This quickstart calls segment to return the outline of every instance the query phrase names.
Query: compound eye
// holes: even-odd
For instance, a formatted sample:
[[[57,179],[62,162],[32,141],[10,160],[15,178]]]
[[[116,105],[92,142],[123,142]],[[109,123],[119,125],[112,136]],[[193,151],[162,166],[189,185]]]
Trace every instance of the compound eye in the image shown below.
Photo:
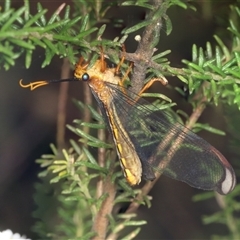
[[[88,81],[90,78],[90,76],[86,73],[85,72],[82,76],[82,81]]]

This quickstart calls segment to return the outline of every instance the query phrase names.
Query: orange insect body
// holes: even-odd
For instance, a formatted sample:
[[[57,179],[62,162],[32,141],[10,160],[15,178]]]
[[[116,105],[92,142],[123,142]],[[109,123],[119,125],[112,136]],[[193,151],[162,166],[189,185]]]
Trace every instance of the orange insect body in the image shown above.
[[[104,60],[97,60],[96,62],[91,68],[87,69],[88,65],[89,64],[82,64],[82,57],[80,60],[76,65],[74,76],[77,79],[82,79],[83,75],[87,73],[89,77],[87,80],[90,87],[93,91],[97,93],[102,102],[107,103],[110,99],[109,100],[110,95],[109,93],[110,89],[106,86],[106,82],[109,82],[117,85],[119,83],[120,79],[115,73],[115,68],[107,68],[106,63]]]
[[[108,121],[117,150],[118,155],[120,160],[120,163],[127,181],[131,185],[135,185],[140,183],[142,175],[142,169],[141,162],[129,137],[127,133],[121,123],[118,117],[112,102],[115,91],[106,84],[109,83],[116,85],[121,85],[122,81],[120,77],[116,73],[118,68],[108,68],[102,54],[101,59],[97,60],[91,68],[87,69],[88,64],[84,63],[82,57],[76,65],[74,74],[75,78],[84,80],[85,76],[89,86],[94,94],[104,106],[104,111],[107,116]]]

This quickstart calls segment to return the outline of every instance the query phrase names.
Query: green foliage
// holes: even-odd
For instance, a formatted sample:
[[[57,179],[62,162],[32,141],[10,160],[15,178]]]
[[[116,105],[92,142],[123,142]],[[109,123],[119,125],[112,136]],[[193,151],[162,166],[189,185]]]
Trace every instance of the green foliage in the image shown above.
[[[141,194],[140,190],[130,188],[122,178],[122,173],[118,171],[119,167],[115,161],[114,148],[113,144],[99,138],[96,132],[105,130],[104,121],[95,109],[80,102],[74,101],[81,112],[89,111],[95,122],[86,122],[82,120],[74,120],[74,126],[67,125],[68,129],[81,138],[77,141],[69,140],[70,148],[61,150],[51,144],[52,154],[43,156],[37,160],[43,170],[38,176],[43,179],[43,183],[35,185],[37,192],[35,199],[39,209],[33,214],[39,220],[33,228],[41,238],[47,239],[88,239],[95,236],[92,228],[95,218],[110,195],[114,193],[113,207],[120,203],[131,203],[135,197]],[[172,24],[166,12],[171,6],[178,6],[185,8],[194,7],[187,5],[185,1],[173,0],[163,1],[163,5],[159,7],[143,0],[122,2],[121,6],[138,6],[148,10],[151,18],[123,30],[120,36],[113,40],[102,39],[106,25],[97,28],[96,24],[104,21],[105,14],[111,6],[105,1],[85,1],[75,0],[73,10],[68,6],[61,5],[50,17],[46,17],[47,11],[39,2],[36,7],[37,14],[30,14],[30,1],[25,0],[23,7],[16,9],[11,8],[10,1],[6,1],[0,12],[0,67],[9,70],[20,56],[24,56],[26,69],[30,67],[34,51],[38,48],[42,48],[45,52],[45,58],[42,64],[42,68],[51,63],[53,56],[66,57],[74,64],[79,53],[85,57],[92,52],[99,53],[99,46],[106,47],[106,52],[114,61],[120,57],[115,48],[121,46],[130,34],[143,30],[150,24],[162,20],[165,24],[167,36],[172,30]],[[159,53],[146,60],[148,64],[146,82],[156,76],[163,79],[167,76],[175,76],[188,87],[189,101],[195,109],[199,106],[199,99],[195,97],[199,91],[203,92],[207,104],[214,104],[225,103],[232,106],[234,103],[240,110],[240,70],[240,57],[239,53],[240,39],[239,31],[240,13],[239,7],[231,6],[231,14],[235,16],[229,20],[229,30],[231,34],[231,48],[229,49],[218,36],[214,36],[217,46],[206,42],[206,50],[193,45],[192,50],[192,61],[182,60],[187,68],[175,68],[170,65],[167,56],[170,50]],[[137,235],[145,221],[136,219],[136,213],[115,214],[111,213],[107,215],[109,223],[107,233],[109,239],[121,235],[127,226],[135,226],[134,230],[126,235],[123,239],[133,239]],[[238,232],[240,221],[233,217],[235,211],[239,211],[239,205],[235,199],[235,195],[240,191],[238,186],[237,190],[226,198],[226,203],[222,211],[205,218],[205,223],[217,222],[228,226],[232,238],[239,236]],[[161,109],[168,108],[176,105],[170,98],[162,94],[145,94],[144,96],[157,98],[156,105]],[[56,206],[58,213],[57,226],[51,226],[47,205],[51,202],[50,206]],[[195,123],[194,131],[206,130],[213,133],[224,135],[222,131],[214,128],[208,124]],[[99,179],[104,184],[108,184],[115,190],[103,192],[99,197],[96,186]],[[104,165],[100,164],[93,149],[101,148],[105,153]],[[150,197],[144,194],[143,199],[134,200],[138,203],[151,207]],[[153,41],[148,44],[155,48],[161,34],[155,29]],[[213,192],[194,197],[202,200],[213,196]],[[188,122],[189,116],[179,109],[177,118],[184,117]],[[49,192],[53,192],[54,198],[48,199],[44,197]],[[110,5],[121,5],[116,2],[112,1]],[[181,94],[185,94],[181,89],[175,88]],[[99,55],[94,55],[92,61],[96,60]]]
[[[188,82],[188,85],[190,93],[196,91],[197,87],[200,87],[203,82],[209,82],[208,88],[205,88],[204,94],[207,98],[209,102],[213,100],[213,102],[217,105],[221,97],[221,102],[224,102],[230,105],[236,104],[240,110],[239,84],[240,72],[239,73],[240,59],[240,55],[239,48],[240,38],[239,33],[240,29],[238,24],[240,19],[239,9],[236,7],[232,7],[233,14],[237,15],[234,23],[232,19],[229,20],[230,27],[228,29],[231,33],[231,41],[232,45],[230,50],[216,34],[214,37],[217,43],[217,45],[213,48],[209,42],[207,42],[206,47],[205,53],[202,47],[198,49],[196,45],[193,45],[192,52],[192,62],[186,60],[182,61],[188,66],[188,69],[184,69],[184,74],[188,73],[187,77],[180,75],[178,76],[181,81]]]
[[[0,51],[2,55],[0,61],[0,67],[4,67],[7,71],[15,64],[15,60],[21,56],[25,56],[25,64],[26,68],[29,68],[31,64],[33,51],[38,47],[44,49],[45,53],[45,59],[42,64],[42,68],[50,64],[53,56],[58,55],[61,57],[68,57],[71,63],[75,63],[76,61],[75,55],[78,54],[78,49],[80,48],[84,51],[90,51],[90,45],[87,39],[92,33],[98,30],[96,39],[100,38],[103,32],[103,28],[93,27],[89,28],[89,15],[87,14],[74,17],[71,16],[70,6],[66,6],[64,10],[64,5],[61,5],[52,15],[48,20],[46,17],[47,9],[44,9],[40,3],[37,4],[37,14],[33,15],[30,12],[29,0],[26,0],[23,7],[16,9],[11,8],[9,2],[4,5],[4,11],[0,16]],[[95,40],[92,44],[92,46],[102,44],[99,40]]]
[[[49,230],[49,228],[43,226],[41,222],[37,223],[34,228],[42,237],[48,237],[59,238],[59,236],[66,238],[75,238],[88,239],[94,236],[94,232],[91,231],[92,223],[94,217],[99,210],[103,202],[108,197],[107,193],[97,198],[96,188],[93,187],[95,182],[100,177],[104,183],[107,178],[111,177],[111,181],[115,183],[117,188],[126,190],[122,194],[118,194],[115,200],[115,204],[126,202],[130,202],[136,193],[118,178],[122,173],[114,171],[116,164],[112,161],[111,154],[112,145],[100,141],[96,138],[89,134],[83,133],[82,129],[87,126],[91,130],[95,131],[104,128],[102,117],[94,110],[89,105],[87,108],[91,111],[91,115],[99,122],[95,123],[87,123],[77,120],[74,127],[70,126],[67,127],[81,137],[78,142],[70,140],[71,146],[69,150],[63,150],[60,157],[55,145],[51,145],[53,155],[43,155],[41,159],[37,160],[41,167],[46,169],[39,174],[40,177],[50,177],[50,183],[54,184],[58,183],[61,188],[61,193],[57,197],[59,201],[58,213],[60,224],[54,228],[53,232],[43,236],[42,229]],[[146,223],[144,221],[128,220],[136,215],[123,215],[109,216],[111,220],[109,231],[116,232],[120,231],[123,227],[130,226],[139,226]],[[106,166],[101,168],[95,158],[86,146],[79,146],[79,142],[84,142],[90,146],[99,147],[108,149],[106,156]],[[82,102],[74,101],[80,109],[84,110],[85,106]],[[34,215],[43,220],[42,211],[37,210]],[[39,202],[39,207],[41,206],[42,202]],[[132,231],[135,233],[140,229]]]
[[[238,197],[240,193],[240,185],[237,185],[234,191],[229,195],[223,198],[223,197],[218,195],[217,198],[220,207],[219,211],[216,212],[208,216],[203,216],[203,223],[206,224],[218,223],[226,226],[230,234],[226,236],[213,235],[212,239],[239,239],[240,235],[240,222],[237,214],[240,210],[240,206],[239,204]],[[232,106],[224,108],[224,116],[225,116],[228,128],[227,131],[231,134],[231,138],[229,141],[229,149],[233,156],[233,161],[236,168],[236,173],[239,177],[239,156],[240,158],[239,148],[240,140],[238,132],[239,132],[239,110],[233,104]],[[204,193],[206,194],[201,194],[194,196],[193,201],[203,201],[214,197],[214,193]]]
[[[239,201],[237,200],[237,196],[239,196],[240,190],[240,186],[238,185],[232,194],[225,197],[218,195],[216,197],[220,207],[221,207],[220,210],[214,213],[209,216],[203,216],[203,223],[205,224],[209,224],[216,223],[221,224],[227,227],[229,231],[230,234],[226,236],[220,236],[214,235],[213,234],[212,239],[239,239],[240,235],[240,221],[235,215],[236,212],[239,212],[240,208]],[[214,193],[205,193],[194,196],[193,200],[196,201],[201,201],[209,199],[214,197]]]

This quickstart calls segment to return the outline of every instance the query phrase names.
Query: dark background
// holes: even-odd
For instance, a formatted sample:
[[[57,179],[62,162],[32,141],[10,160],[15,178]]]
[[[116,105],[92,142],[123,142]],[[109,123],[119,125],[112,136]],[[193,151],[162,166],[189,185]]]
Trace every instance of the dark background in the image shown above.
[[[38,237],[30,230],[35,220],[31,214],[36,207],[33,200],[34,184],[39,181],[37,175],[40,170],[34,160],[46,153],[51,153],[49,143],[55,142],[56,128],[57,105],[59,85],[50,85],[32,92],[19,86],[18,80],[22,79],[26,82],[42,79],[60,79],[62,60],[56,56],[50,66],[41,70],[41,64],[44,59],[44,52],[39,49],[34,54],[34,60],[29,70],[25,69],[24,58],[19,59],[14,67],[8,71],[0,70],[0,201],[0,231],[8,228],[15,232],[27,235],[30,238],[34,239]],[[192,196],[203,191],[194,189],[183,183],[162,177],[151,192],[153,199],[150,210],[142,206],[139,210],[139,218],[148,220],[148,225],[142,227],[142,231],[136,239],[160,239],[184,239],[189,238],[194,239],[207,239],[213,234],[224,234],[228,231],[220,225],[202,225],[201,216],[214,213],[220,209],[214,199],[198,203],[192,203]],[[181,59],[191,60],[191,50],[193,42],[205,48],[206,40],[214,43],[213,34],[218,33],[228,44],[228,39],[225,29],[227,25],[230,1],[216,1],[212,5],[211,1],[196,1],[197,13],[190,10],[184,10],[176,7],[172,8],[168,12],[173,24],[173,33],[167,37],[163,26],[160,42],[158,47],[160,52],[167,49],[173,50],[169,57],[172,66],[181,66]],[[124,18],[123,27],[131,25],[144,19],[145,13],[142,8],[123,7],[110,9],[106,16],[110,19]],[[70,83],[67,113],[67,123],[71,123],[76,118],[80,118],[81,114],[71,102],[72,98],[82,99],[82,83]],[[217,128],[226,129],[225,123],[221,106],[217,107],[209,106],[201,118],[201,122],[208,122]],[[227,147],[227,138],[203,132],[199,134],[212,144],[231,160],[231,156]],[[177,94],[174,95],[159,84],[157,84],[150,90],[165,93],[171,97],[178,103],[178,107],[191,113],[191,106]],[[63,1],[41,1],[42,5],[49,9],[49,16]],[[121,29],[109,25],[105,35],[110,39],[119,35]],[[133,52],[136,48],[136,43],[134,39],[135,34],[129,36],[126,44],[127,52]],[[13,7],[18,8],[23,5],[22,1],[13,1]],[[178,80],[169,78],[170,84],[182,86]],[[36,1],[30,1],[33,11],[36,12]],[[67,137],[74,136],[67,130]],[[0,1],[1,6],[4,1]]]

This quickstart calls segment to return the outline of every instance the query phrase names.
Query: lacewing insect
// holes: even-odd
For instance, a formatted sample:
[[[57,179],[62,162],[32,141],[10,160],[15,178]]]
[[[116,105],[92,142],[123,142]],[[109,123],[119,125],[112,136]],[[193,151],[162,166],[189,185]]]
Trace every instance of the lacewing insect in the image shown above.
[[[89,63],[80,58],[76,66],[74,74],[74,79],[69,79],[53,81],[39,81],[25,85],[20,81],[21,87],[29,87],[33,90],[38,87],[54,82],[69,81],[82,81],[87,82],[97,102],[112,135],[117,151],[125,178],[130,185],[135,185],[140,183],[142,177],[147,180],[151,180],[155,179],[155,173],[160,172],[174,179],[185,182],[193,187],[208,190],[214,190],[221,194],[227,194],[234,189],[236,182],[234,170],[224,156],[216,149],[207,142],[178,122],[169,114],[167,110],[153,110],[153,106],[138,95],[131,92],[123,86],[123,82],[130,70],[128,70],[126,75],[122,78],[117,74],[124,60],[123,57],[117,67],[108,68],[102,52],[100,59],[96,61],[94,65],[89,68]]]

